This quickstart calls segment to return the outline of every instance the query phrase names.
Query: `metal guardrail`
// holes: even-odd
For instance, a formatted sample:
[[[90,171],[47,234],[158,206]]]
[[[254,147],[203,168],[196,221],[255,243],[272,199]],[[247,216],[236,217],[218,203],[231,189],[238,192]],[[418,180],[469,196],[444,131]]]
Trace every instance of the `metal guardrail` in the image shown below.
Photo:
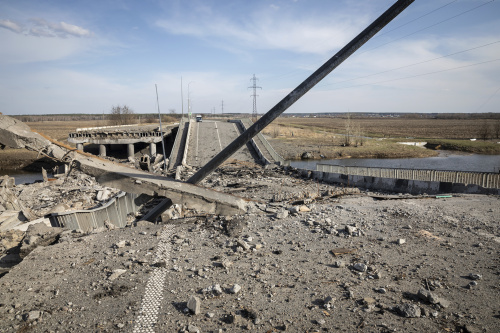
[[[412,169],[381,168],[365,167],[339,166],[323,164],[318,163],[316,169],[318,171],[341,174],[374,177],[400,179],[416,180],[421,181],[444,182],[463,184],[471,184],[478,185],[485,188],[500,188],[500,174],[492,173],[467,172],[461,171],[420,170]]]
[[[283,165],[285,162],[284,158],[279,155],[265,138],[262,133],[259,132],[256,136],[260,141],[263,145],[264,147],[269,153],[274,160],[274,161],[279,163],[279,164]],[[248,118],[244,118],[246,119],[242,119],[242,123],[245,130],[253,124],[252,120]]]
[[[116,197],[112,199],[103,206],[89,210],[81,210],[59,213],[53,213],[48,215],[50,222],[53,227],[61,227],[75,230],[79,229],[85,232],[87,232],[100,227],[105,227],[105,221],[119,228],[125,227],[127,223],[127,215],[137,211],[138,207],[135,203],[135,199],[139,196],[133,193],[120,192]]]

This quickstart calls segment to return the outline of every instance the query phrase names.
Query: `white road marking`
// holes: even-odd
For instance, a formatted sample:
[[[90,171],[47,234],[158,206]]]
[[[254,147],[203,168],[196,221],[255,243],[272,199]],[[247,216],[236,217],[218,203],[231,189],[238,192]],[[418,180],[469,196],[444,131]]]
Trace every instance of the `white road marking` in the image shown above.
[[[197,122],[196,125],[197,123],[197,130],[196,143],[195,160],[196,161],[198,161],[198,153],[199,137],[199,133],[200,123]]]
[[[217,124],[217,122],[215,122],[215,126],[217,133],[218,140],[220,147],[220,151],[222,151],[222,146],[220,138],[218,129]]]
[[[157,324],[158,314],[162,304],[164,284],[167,272],[167,267],[156,267],[153,271],[147,283],[139,315],[135,323],[133,333],[153,333]],[[174,225],[168,224],[163,227],[162,232],[160,236],[153,264],[159,263],[167,261],[170,255],[171,247],[170,240]]]

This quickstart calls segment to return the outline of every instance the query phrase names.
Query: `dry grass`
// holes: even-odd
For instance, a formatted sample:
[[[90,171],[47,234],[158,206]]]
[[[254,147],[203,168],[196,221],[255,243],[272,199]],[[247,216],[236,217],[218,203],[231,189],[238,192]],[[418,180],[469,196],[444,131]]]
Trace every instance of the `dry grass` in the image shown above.
[[[409,137],[421,139],[467,139],[479,137],[479,134],[486,123],[484,119],[428,119],[394,118],[365,118],[361,119],[353,118],[352,122],[354,126],[360,126],[366,136],[375,137],[386,137],[405,138]],[[338,118],[290,118],[278,118],[271,126],[280,126],[279,132],[285,132],[300,129],[308,129],[313,131],[320,130],[324,130],[335,133],[344,133],[345,127],[346,119]],[[273,131],[272,128],[267,131]]]

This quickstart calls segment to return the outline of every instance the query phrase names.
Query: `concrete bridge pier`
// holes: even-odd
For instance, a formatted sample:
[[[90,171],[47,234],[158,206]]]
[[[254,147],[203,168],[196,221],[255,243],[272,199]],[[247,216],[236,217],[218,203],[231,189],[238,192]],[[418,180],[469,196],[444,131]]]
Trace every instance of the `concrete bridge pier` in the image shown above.
[[[134,157],[135,152],[134,149],[134,144],[130,143],[127,145],[127,149],[128,157]]]
[[[76,148],[77,146],[77,150],[82,151],[83,151],[83,143],[77,143]]]
[[[99,156],[106,156],[106,146],[104,144],[100,144],[99,147]]]
[[[156,143],[152,142],[151,144],[150,142],[150,156],[152,157],[156,156]]]

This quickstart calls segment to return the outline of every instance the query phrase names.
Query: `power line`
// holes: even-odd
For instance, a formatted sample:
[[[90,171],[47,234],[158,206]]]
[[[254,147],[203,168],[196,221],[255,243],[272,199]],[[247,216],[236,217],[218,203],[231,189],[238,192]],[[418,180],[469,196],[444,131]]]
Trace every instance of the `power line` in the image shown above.
[[[357,77],[350,79],[333,83],[321,85],[322,86],[329,86],[333,85],[352,81],[373,76],[397,70],[414,66],[430,62],[444,58],[463,53],[473,50],[492,45],[498,43],[500,43],[500,39],[499,41],[497,41],[478,46],[463,50],[452,53],[442,56],[431,59],[430,59],[415,63],[406,65],[376,73],[370,74],[365,76]]]
[[[500,86],[493,94],[489,96],[485,102],[481,104],[475,112],[478,112],[479,111],[500,91]]]
[[[362,54],[379,48],[397,41],[408,37],[425,30],[465,14],[475,10],[481,7],[491,3],[496,0],[491,0],[481,4],[477,6],[457,14],[453,16],[423,28],[401,37],[380,45],[364,51],[358,51],[357,54],[358,56]],[[417,18],[410,21],[382,34],[375,36],[375,38],[393,31],[400,29],[400,28],[425,17],[453,3],[458,0],[454,0],[423,15]],[[299,70],[295,70],[284,74],[273,76],[273,78],[278,78],[294,74],[299,72]],[[327,41],[328,39],[324,40]]]
[[[372,48],[364,51],[365,52],[359,52],[358,55],[368,52],[381,47],[392,43],[397,41],[408,37],[420,32],[448,21],[465,14],[475,10],[481,7],[491,3],[495,1],[496,0],[491,0],[488,2],[484,3],[460,13],[453,16],[421,29],[391,41]]]
[[[409,76],[405,77],[381,81],[369,83],[356,85],[345,87],[341,87],[333,89],[329,89],[329,91],[333,90],[337,90],[341,89],[358,87],[365,86],[373,85],[390,82],[407,79],[419,77],[444,72],[460,69],[470,67],[476,66],[489,63],[495,62],[500,60],[500,58],[496,59],[482,62],[466,65],[456,67],[447,69],[430,72],[426,73]]]
[[[425,17],[449,5],[459,0],[454,0],[442,6],[431,11],[416,18],[407,22],[388,31],[378,34],[374,39],[389,33],[393,31],[397,30],[409,24]]]

